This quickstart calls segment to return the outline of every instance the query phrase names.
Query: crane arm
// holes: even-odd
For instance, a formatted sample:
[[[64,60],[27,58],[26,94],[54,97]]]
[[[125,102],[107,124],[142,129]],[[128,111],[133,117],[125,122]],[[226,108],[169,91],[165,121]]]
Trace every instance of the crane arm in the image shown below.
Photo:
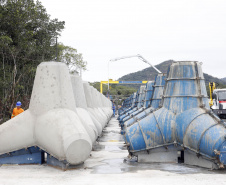
[[[159,70],[149,62],[145,59],[145,58],[138,54],[137,57],[144,62],[148,64],[155,69],[158,73],[163,73]]]
[[[137,55],[132,55],[130,56],[125,56],[112,59],[109,61],[115,61],[128,58],[137,57],[139,56]]]
[[[128,58],[137,57],[139,57],[137,58],[148,64],[155,69],[158,73],[163,73],[154,66],[150,64],[152,63],[149,62],[143,57],[139,54],[137,55],[125,56],[112,59],[109,61],[115,61]]]

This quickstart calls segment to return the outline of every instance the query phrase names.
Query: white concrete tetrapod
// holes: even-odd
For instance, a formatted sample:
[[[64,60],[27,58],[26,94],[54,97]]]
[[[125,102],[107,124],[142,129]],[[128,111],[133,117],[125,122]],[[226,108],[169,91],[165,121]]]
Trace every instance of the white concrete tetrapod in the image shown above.
[[[88,82],[85,82],[83,83],[85,95],[87,103],[88,111],[101,123],[102,129],[103,129],[105,125],[105,121],[102,115],[95,107],[95,103],[93,98],[94,98],[92,94],[90,84],[89,86]]]
[[[93,143],[95,142],[98,136],[98,132],[96,127],[94,123],[87,110],[87,102],[86,102],[84,90],[82,80],[78,75],[71,75],[71,79],[72,83],[73,91],[76,104],[76,110],[80,119],[85,127]]]
[[[91,141],[76,112],[76,105],[72,88],[71,80],[67,66],[65,64],[57,62],[42,62],[37,68],[32,94],[29,109],[16,117],[6,122],[0,126],[0,141],[1,145],[0,150],[0,154],[2,154],[13,151],[32,146],[38,146],[45,151],[59,160],[65,160],[69,163],[75,165],[84,162],[89,156],[91,151],[92,145]]]
[[[87,110],[92,120],[96,127],[98,132],[98,136],[100,136],[102,132],[103,128],[101,121],[101,118],[100,120],[98,114],[97,116],[93,108],[93,101],[91,97],[91,94],[88,82],[83,82],[83,88],[84,92],[87,105]]]
[[[107,118],[107,123],[109,120],[109,116],[108,112],[104,109],[103,103],[101,98],[102,94],[98,91],[95,89],[97,97],[98,105],[98,106]]]
[[[109,99],[107,98],[102,94],[100,94],[100,98],[102,102],[103,111],[105,111],[107,115],[109,120],[110,120],[110,119],[113,114],[112,107],[109,108],[108,103]]]
[[[92,97],[93,95],[94,108],[95,108],[98,113],[99,111],[99,113],[103,119],[104,121],[104,126],[106,125],[108,120],[107,117],[103,111],[100,107],[100,103],[98,98],[98,94],[99,92],[92,86],[90,86]]]
[[[108,120],[110,120],[113,113],[112,108],[112,106],[110,110],[109,111],[109,107],[106,105],[105,101],[107,101],[107,98],[103,95],[101,93],[100,98],[102,102],[102,107],[103,111],[107,114]]]
[[[87,104],[87,110],[92,120],[96,127],[98,132],[98,136],[100,136],[102,132],[103,127],[101,121],[95,113],[95,112],[92,107],[93,107],[92,99],[90,98],[91,96],[89,89],[88,91],[89,87],[88,89],[89,85],[88,82],[83,82],[83,86],[86,100]]]
[[[98,94],[101,93],[95,89],[97,88],[94,88],[92,85],[91,87],[91,91],[95,101],[94,100],[95,104],[94,102],[95,108],[102,116],[104,120],[104,126],[107,124],[108,120],[107,116],[101,108],[100,102],[98,98],[99,98]]]

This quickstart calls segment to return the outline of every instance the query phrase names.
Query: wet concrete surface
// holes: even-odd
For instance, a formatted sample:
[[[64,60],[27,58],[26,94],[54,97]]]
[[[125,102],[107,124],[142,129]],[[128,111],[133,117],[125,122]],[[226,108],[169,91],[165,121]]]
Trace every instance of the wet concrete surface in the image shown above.
[[[40,165],[4,165],[0,166],[0,185],[46,185],[91,185],[123,185],[127,184],[132,185],[136,185],[140,184],[144,185],[148,185],[152,184],[157,185],[161,185],[165,184],[170,185],[176,185],[179,183],[185,185],[214,185],[212,184],[222,185],[226,185],[226,175],[224,171],[213,171],[206,169],[182,164],[162,163],[138,163],[127,159],[128,152],[124,144],[123,138],[120,134],[120,128],[116,119],[114,117],[104,129],[102,137],[99,138],[89,158],[84,163],[84,164],[72,170],[63,171],[52,167],[46,164]]]
[[[98,143],[94,146],[94,150],[92,153],[98,152],[99,154],[105,151],[108,151],[110,158],[101,160],[102,165],[97,165],[90,168],[93,174],[117,174],[130,172],[135,173],[142,170],[157,170],[169,172],[177,174],[195,174],[199,173],[206,174],[226,174],[226,170],[211,170],[199,167],[191,166],[183,164],[171,163],[139,163],[133,160],[132,161],[127,158],[128,154],[127,149],[124,145],[124,141],[122,136],[120,133],[120,128],[118,122],[116,118],[112,118],[112,119],[107,126],[103,131],[102,137],[98,138]],[[114,153],[119,153],[125,155],[118,155]]]

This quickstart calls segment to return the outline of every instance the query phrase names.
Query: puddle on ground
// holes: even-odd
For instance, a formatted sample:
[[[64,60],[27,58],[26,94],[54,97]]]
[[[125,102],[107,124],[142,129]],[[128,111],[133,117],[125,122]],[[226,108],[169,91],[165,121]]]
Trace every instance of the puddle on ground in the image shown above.
[[[91,169],[93,174],[118,174],[130,172],[135,173],[138,171],[147,170],[157,170],[169,172],[179,174],[195,174],[199,173],[206,174],[226,174],[226,170],[211,170],[199,167],[191,166],[183,164],[169,163],[139,163],[135,161],[137,160],[130,161],[124,158],[119,158],[115,159],[109,159],[101,161],[101,162],[106,163],[105,164],[92,167]],[[104,129],[102,137],[98,139],[99,143],[93,146],[93,150],[96,151],[101,151],[118,152],[122,152],[122,150],[127,150],[127,148],[121,143],[125,141],[120,133],[120,131],[116,129],[119,128],[118,123],[117,121],[107,125],[111,128]],[[101,144],[100,144],[101,142],[105,142]]]
[[[174,173],[179,174],[195,174],[199,173],[206,174],[226,174],[226,170],[211,170],[203,168],[191,166],[183,164],[165,163],[147,163],[129,162],[125,159],[120,158],[118,159],[111,159],[101,161],[106,164],[93,167],[92,169],[93,169],[92,173],[95,174],[119,174],[129,172],[136,173],[137,171],[148,170],[157,170]]]
[[[102,136],[103,137],[98,138],[98,140],[96,141],[101,142],[109,142],[113,140],[116,141],[117,140],[119,142],[124,142],[124,140],[121,134],[120,133],[110,132],[106,132],[108,133],[104,132]]]
[[[119,151],[120,152],[122,150],[126,150],[128,149],[124,146],[118,145],[97,145],[99,144],[93,146],[93,151],[101,151],[102,150],[116,152],[114,151]]]

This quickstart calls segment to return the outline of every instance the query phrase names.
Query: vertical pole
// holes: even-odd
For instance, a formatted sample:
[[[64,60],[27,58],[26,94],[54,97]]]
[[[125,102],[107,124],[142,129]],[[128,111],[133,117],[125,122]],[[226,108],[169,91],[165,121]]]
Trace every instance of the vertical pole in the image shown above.
[[[103,94],[102,82],[100,82],[100,93]]]
[[[55,60],[58,61],[58,56],[57,43],[57,35],[56,38],[56,56]]]
[[[109,90],[109,60],[108,62],[108,92]]]

